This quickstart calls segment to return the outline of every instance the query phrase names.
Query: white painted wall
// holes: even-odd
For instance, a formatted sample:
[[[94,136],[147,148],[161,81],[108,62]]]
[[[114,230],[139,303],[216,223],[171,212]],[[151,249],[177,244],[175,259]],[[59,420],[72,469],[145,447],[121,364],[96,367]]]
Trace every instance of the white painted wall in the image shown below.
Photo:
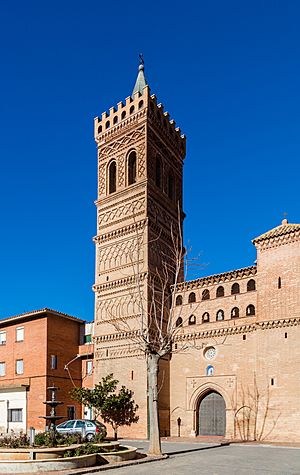
[[[26,432],[26,427],[27,409],[26,404],[27,400],[26,395],[26,388],[22,388],[6,389],[0,389],[0,433],[4,434],[8,433],[12,430],[18,433],[21,431]],[[22,422],[8,422],[8,409],[22,409]]]

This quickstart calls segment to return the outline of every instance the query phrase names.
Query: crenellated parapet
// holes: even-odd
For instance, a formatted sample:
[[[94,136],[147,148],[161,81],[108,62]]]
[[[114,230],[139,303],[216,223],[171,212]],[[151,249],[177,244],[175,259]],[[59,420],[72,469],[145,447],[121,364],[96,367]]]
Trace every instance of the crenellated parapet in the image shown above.
[[[179,148],[180,155],[182,159],[185,157],[186,147],[186,136],[182,134],[180,128],[176,126],[175,120],[171,119],[168,111],[164,111],[164,107],[162,103],[157,103],[157,98],[155,94],[151,94],[149,102],[149,112],[148,112],[150,121],[149,123],[157,128],[164,139],[170,142],[171,146],[178,150]]]
[[[109,112],[105,111],[100,116],[94,119],[94,137],[96,142],[100,145],[105,143],[113,136],[117,133],[121,132],[131,126],[136,124],[144,118],[148,117],[153,125],[159,130],[170,143],[172,147],[178,148],[183,159],[185,155],[186,141],[186,137],[176,125],[175,121],[170,118],[169,112],[165,112],[163,104],[157,102],[157,98],[155,94],[150,95],[150,89],[147,84],[141,92],[137,91],[132,96],[128,96],[123,103],[121,100],[116,107],[110,107]]]
[[[149,86],[145,86],[142,92],[143,93],[137,92],[132,96],[126,97],[125,102],[121,101],[115,107],[110,107],[109,112],[105,111],[101,114],[101,117],[94,118],[94,136],[97,143],[105,142],[112,135],[116,132],[120,131],[130,124],[135,123],[138,119],[142,118],[146,115],[148,104],[149,104],[150,90]]]

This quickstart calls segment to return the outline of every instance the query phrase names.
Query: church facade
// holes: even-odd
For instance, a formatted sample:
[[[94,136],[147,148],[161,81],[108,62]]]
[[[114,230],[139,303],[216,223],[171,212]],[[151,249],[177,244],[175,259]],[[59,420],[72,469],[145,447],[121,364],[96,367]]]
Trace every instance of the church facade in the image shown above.
[[[174,309],[176,330],[172,354],[160,361],[159,386],[160,427],[162,435],[203,436],[223,435],[226,439],[300,441],[300,352],[298,348],[300,333],[300,226],[283,220],[282,224],[253,240],[257,252],[257,265],[190,281],[182,281],[175,286]],[[139,437],[148,437],[147,371],[145,358],[132,336],[140,328],[141,295],[146,307],[151,305],[147,284],[150,275],[162,266],[162,257],[168,254],[174,238],[174,224],[179,222],[181,230],[184,216],[182,205],[183,163],[185,156],[185,137],[150,90],[145,78],[143,65],[141,65],[132,95],[95,119],[94,128],[98,157],[97,233],[94,239],[96,248],[94,351],[94,382],[110,373],[133,391],[135,399],[139,406],[139,423],[122,431],[120,435]]]

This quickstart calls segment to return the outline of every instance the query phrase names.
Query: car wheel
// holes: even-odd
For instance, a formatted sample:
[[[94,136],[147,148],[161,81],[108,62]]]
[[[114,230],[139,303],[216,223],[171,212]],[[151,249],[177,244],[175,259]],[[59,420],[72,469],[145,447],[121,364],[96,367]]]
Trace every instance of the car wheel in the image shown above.
[[[94,440],[94,435],[91,433],[90,433],[86,435],[86,438],[87,442],[90,442]]]

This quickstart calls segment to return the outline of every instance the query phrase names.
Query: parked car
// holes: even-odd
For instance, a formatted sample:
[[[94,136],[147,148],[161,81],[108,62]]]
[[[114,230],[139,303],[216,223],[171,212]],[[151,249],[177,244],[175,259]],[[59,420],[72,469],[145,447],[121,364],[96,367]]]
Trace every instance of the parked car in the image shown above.
[[[105,438],[107,434],[106,426],[100,422],[96,420],[91,420],[77,419],[75,420],[69,420],[60,424],[56,428],[57,432],[61,434],[73,434],[80,433],[84,439],[90,442],[94,439],[96,434],[101,434]]]

